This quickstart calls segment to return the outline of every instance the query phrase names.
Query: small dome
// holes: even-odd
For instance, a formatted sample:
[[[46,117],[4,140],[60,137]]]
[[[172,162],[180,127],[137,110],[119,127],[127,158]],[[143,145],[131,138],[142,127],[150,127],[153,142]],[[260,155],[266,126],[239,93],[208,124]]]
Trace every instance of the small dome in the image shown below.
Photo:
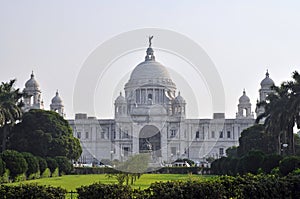
[[[261,85],[262,88],[269,88],[274,85],[274,81],[270,78],[269,79],[269,74],[267,70],[266,75],[266,77],[262,80],[260,85]]]
[[[39,88],[39,85],[37,81],[35,80],[33,72],[32,71],[31,77],[25,84],[25,89],[34,89],[32,88],[37,89]]]
[[[56,93],[56,96],[52,98],[51,102],[53,103],[51,104],[62,104],[62,100],[59,95],[58,90]]]
[[[175,99],[175,103],[182,103],[180,104],[184,103],[185,103],[185,102],[184,98],[180,95],[180,92],[178,92],[178,95]]]
[[[120,95],[116,98],[115,103],[126,103],[126,101],[124,97],[122,96],[122,92],[120,92]]]
[[[241,104],[245,103],[243,104],[247,103],[250,103],[250,99],[246,94],[245,90],[244,89],[243,94],[239,99],[239,103]]]

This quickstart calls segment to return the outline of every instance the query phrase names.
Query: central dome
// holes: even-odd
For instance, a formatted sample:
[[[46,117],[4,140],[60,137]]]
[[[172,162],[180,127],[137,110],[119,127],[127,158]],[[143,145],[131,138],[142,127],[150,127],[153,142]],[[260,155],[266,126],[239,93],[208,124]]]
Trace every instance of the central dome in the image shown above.
[[[150,80],[157,79],[163,79],[167,80],[171,79],[169,74],[167,70],[163,65],[158,62],[157,62],[154,60],[147,60],[136,66],[136,67],[131,74],[130,79],[131,80],[138,80],[142,79],[146,80],[146,79]]]
[[[125,89],[130,87],[133,88],[144,86],[153,85],[151,86],[158,85],[172,89],[176,89],[176,87],[174,83],[173,83],[169,73],[165,66],[155,60],[154,51],[151,47],[150,45],[147,49],[146,53],[145,61],[137,65],[132,72],[129,80],[125,86]]]

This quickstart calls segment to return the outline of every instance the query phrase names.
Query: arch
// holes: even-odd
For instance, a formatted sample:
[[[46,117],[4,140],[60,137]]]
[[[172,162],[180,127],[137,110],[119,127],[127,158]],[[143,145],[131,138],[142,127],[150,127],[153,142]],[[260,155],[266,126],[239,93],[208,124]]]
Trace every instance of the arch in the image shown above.
[[[161,135],[160,131],[156,126],[152,125],[146,125],[140,130],[139,137],[139,153],[147,153],[152,152],[153,157],[161,157]]]

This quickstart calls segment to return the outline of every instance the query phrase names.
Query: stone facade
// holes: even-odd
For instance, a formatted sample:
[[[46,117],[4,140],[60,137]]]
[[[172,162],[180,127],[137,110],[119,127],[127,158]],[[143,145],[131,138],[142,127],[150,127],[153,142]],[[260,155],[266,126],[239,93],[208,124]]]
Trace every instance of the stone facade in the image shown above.
[[[80,140],[83,149],[83,153],[78,161],[82,163],[90,163],[107,159],[112,160],[116,159],[122,161],[126,160],[129,156],[140,153],[150,153],[152,158],[152,163],[159,166],[170,163],[178,158],[187,158],[196,161],[200,161],[208,157],[218,158],[226,155],[225,152],[227,148],[238,145],[238,140],[243,130],[253,125],[255,121],[249,98],[244,90],[242,95],[239,99],[238,110],[234,119],[226,119],[224,113],[214,113],[212,119],[190,119],[186,118],[186,102],[180,92],[176,93],[176,86],[165,67],[155,60],[154,51],[150,45],[146,52],[145,61],[136,66],[132,72],[129,80],[124,86],[125,96],[121,93],[116,99],[114,103],[115,108],[114,113],[114,119],[98,119],[94,117],[89,117],[83,113],[76,114],[74,119],[68,121],[73,129],[74,136]],[[32,73],[30,80],[26,82],[24,91],[27,95],[24,97],[25,111],[38,108],[43,108],[39,86]],[[265,79],[262,80],[259,92],[259,101],[264,101],[266,97],[271,92],[271,86],[275,83],[269,78],[269,74],[267,71]],[[64,116],[64,109],[63,103],[57,91],[51,102],[50,109]],[[263,108],[256,108],[256,116],[264,112]]]
[[[165,67],[155,60],[154,51],[150,45],[146,52],[145,61],[136,66],[132,72],[129,80],[124,86],[125,95],[120,94],[114,102],[115,110],[115,118],[112,120],[103,120],[89,117],[85,114],[76,114],[75,120],[68,120],[74,131],[74,136],[80,139],[83,149],[83,153],[79,161],[85,163],[90,163],[96,160],[100,161],[104,159],[125,161],[129,156],[140,153],[150,153],[152,157],[152,163],[159,165],[172,162],[178,158],[188,158],[196,161],[200,161],[208,157],[218,158],[226,155],[225,152],[227,148],[238,145],[238,140],[243,130],[253,125],[255,121],[253,112],[251,112],[251,105],[250,100],[245,91],[239,100],[238,111],[235,119],[225,119],[225,113],[214,113],[213,119],[186,119],[186,102],[179,92],[176,97],[176,86]],[[271,89],[269,74],[267,73],[266,78],[261,82],[260,97],[260,101],[263,101]],[[257,109],[257,114],[261,113],[261,109]]]

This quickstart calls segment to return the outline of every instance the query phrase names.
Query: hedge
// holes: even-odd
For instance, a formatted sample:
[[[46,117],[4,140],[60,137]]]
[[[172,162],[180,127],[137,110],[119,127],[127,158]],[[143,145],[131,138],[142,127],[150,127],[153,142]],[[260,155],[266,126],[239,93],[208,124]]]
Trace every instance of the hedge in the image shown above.
[[[0,199],[65,199],[65,196],[67,192],[66,190],[58,187],[44,186],[33,184],[26,184],[28,185],[12,186],[0,185]]]
[[[250,198],[256,199],[265,198],[279,199],[280,198],[300,198],[300,174],[286,176],[281,178],[273,175],[258,175],[246,174],[248,175],[234,177],[230,176],[223,176],[207,181],[186,181],[184,182],[180,181],[158,182],[151,184],[149,188],[142,190],[132,189],[129,187],[124,185],[95,183],[89,186],[83,186],[77,189],[78,195],[78,199],[104,199],[108,198],[127,199],[133,198],[138,199],[158,199],[162,198],[167,199],[187,199],[210,198],[222,199],[231,198],[239,198],[243,199]]]

